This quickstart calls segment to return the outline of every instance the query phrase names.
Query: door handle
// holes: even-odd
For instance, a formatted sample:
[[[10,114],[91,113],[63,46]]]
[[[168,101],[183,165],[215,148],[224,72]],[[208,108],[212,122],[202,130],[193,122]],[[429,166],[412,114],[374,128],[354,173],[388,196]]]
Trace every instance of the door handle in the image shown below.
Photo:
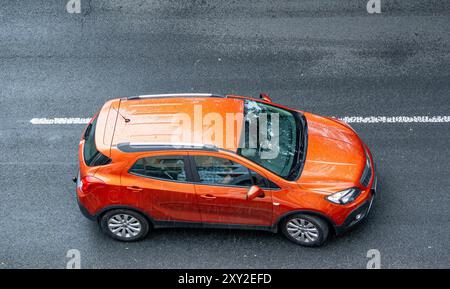
[[[216,197],[210,194],[206,194],[199,196],[205,199],[209,199],[212,200],[212,199],[216,199]]]
[[[142,191],[143,189],[137,186],[127,186],[126,188],[133,191]]]

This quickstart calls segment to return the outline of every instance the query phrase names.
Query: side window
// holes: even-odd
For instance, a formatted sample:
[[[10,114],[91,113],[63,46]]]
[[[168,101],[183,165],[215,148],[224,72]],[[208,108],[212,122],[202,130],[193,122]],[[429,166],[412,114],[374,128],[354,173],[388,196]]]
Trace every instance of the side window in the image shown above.
[[[263,177],[257,173],[253,171],[251,171],[251,175],[253,182],[253,184],[259,186],[260,188],[267,189],[279,189],[279,186],[278,186],[269,180]]]
[[[209,156],[194,156],[194,158],[198,174],[200,178],[200,183],[205,184],[232,186],[237,186],[250,187],[252,184],[249,173],[249,170],[245,167],[239,164],[227,159]]]
[[[183,156],[156,156],[154,157],[147,157],[137,160],[135,164],[130,168],[129,172],[139,175],[147,177],[163,179],[174,181],[186,181],[186,174],[185,169],[184,160]]]

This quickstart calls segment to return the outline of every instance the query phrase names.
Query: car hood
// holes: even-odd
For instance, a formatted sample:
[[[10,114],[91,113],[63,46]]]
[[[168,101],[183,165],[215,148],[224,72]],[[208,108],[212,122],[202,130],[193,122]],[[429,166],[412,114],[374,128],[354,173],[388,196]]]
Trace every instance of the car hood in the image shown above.
[[[331,193],[343,189],[354,186],[359,183],[360,177],[364,168],[365,160],[364,148],[360,139],[356,133],[347,125],[337,120],[319,116],[305,112],[308,128],[308,142],[306,158],[303,170],[298,182],[300,186],[326,193]]]

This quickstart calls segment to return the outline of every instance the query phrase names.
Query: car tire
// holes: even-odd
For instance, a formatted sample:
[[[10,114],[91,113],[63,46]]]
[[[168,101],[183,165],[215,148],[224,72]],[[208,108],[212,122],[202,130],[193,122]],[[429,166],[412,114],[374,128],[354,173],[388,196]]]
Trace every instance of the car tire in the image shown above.
[[[150,225],[147,219],[141,214],[131,210],[123,209],[117,209],[106,212],[100,219],[100,224],[102,231],[112,238],[116,240],[128,242],[137,241],[145,238],[148,233],[150,229]]]
[[[294,214],[285,218],[281,223],[281,230],[286,237],[291,241],[302,246],[315,247],[323,245],[326,241],[328,237],[329,233],[329,227],[327,223],[322,219],[318,217],[310,215],[302,214]]]

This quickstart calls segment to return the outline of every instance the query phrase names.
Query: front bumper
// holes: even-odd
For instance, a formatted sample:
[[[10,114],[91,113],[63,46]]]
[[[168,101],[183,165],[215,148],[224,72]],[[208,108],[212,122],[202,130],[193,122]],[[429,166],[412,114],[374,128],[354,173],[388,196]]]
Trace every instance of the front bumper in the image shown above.
[[[370,197],[365,202],[355,209],[348,215],[343,224],[339,226],[335,226],[336,235],[340,235],[344,233],[367,217],[372,207],[375,197],[375,195],[379,193],[377,189],[378,181],[377,177],[375,174],[370,191]]]

